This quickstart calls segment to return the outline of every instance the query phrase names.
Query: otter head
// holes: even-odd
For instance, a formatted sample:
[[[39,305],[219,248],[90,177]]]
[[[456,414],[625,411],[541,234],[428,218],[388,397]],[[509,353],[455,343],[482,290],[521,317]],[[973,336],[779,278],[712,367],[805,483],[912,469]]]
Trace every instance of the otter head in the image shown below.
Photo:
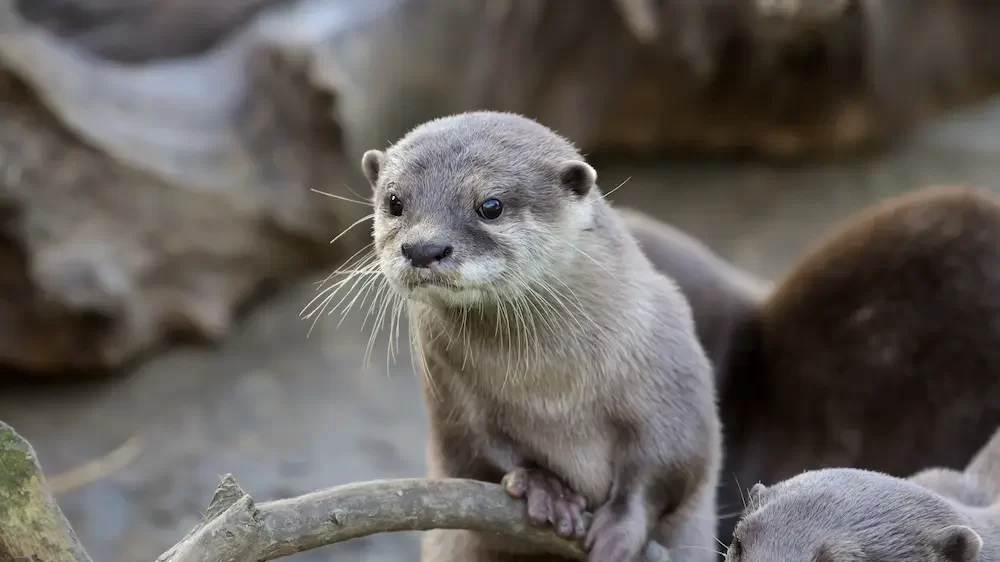
[[[768,488],[759,484],[751,489],[747,508],[736,527],[725,562],[977,562],[983,541],[946,500],[925,489],[908,481],[873,472],[854,469],[825,469],[808,472]]]
[[[362,157],[362,168],[374,191],[374,245],[382,272],[394,289],[407,298],[442,306],[467,306],[516,297],[545,276],[558,275],[559,268],[573,259],[573,248],[581,232],[592,225],[592,203],[598,199],[595,170],[583,161],[571,144],[537,122],[514,114],[487,112],[472,112],[437,119],[419,126],[385,151],[370,150]]]

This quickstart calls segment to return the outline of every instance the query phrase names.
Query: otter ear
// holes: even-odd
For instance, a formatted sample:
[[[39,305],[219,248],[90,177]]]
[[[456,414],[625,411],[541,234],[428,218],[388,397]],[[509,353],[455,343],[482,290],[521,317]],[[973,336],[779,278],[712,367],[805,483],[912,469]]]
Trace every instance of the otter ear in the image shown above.
[[[589,192],[596,183],[597,175],[593,167],[582,161],[574,161],[565,162],[560,172],[560,180],[563,186],[577,195],[582,196]]]
[[[361,160],[362,170],[372,187],[375,187],[386,155],[381,151],[372,149],[365,152]]]
[[[761,504],[762,495],[768,489],[762,483],[758,482],[749,490],[747,503],[752,508]]]
[[[934,547],[943,559],[949,562],[979,562],[983,541],[979,534],[968,526],[960,525],[952,525],[939,530],[934,538]]]

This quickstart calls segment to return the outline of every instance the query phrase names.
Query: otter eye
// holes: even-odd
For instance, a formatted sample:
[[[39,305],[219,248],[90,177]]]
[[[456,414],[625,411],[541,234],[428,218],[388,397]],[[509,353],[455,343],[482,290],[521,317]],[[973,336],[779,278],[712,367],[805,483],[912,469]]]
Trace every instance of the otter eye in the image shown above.
[[[503,207],[502,203],[494,198],[487,200],[481,204],[477,212],[482,218],[489,220],[493,220],[497,218],[501,215]]]
[[[388,197],[387,206],[390,214],[394,216],[400,216],[403,211],[403,204],[401,200],[394,194],[390,194]]]

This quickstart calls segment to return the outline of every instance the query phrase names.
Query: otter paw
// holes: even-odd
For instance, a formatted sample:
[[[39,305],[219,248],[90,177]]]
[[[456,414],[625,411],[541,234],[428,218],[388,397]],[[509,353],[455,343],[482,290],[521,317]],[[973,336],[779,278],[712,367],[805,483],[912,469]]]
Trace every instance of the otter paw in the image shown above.
[[[646,527],[641,518],[629,516],[609,504],[598,509],[590,526],[583,546],[588,552],[588,562],[637,562],[647,541]]]
[[[528,469],[520,468],[507,474],[502,481],[508,494],[515,498],[526,500],[528,520],[535,525],[551,524],[558,536],[571,539],[583,539],[586,534],[586,521],[583,514],[587,504],[585,498],[572,490],[557,476],[547,470],[535,468]]]

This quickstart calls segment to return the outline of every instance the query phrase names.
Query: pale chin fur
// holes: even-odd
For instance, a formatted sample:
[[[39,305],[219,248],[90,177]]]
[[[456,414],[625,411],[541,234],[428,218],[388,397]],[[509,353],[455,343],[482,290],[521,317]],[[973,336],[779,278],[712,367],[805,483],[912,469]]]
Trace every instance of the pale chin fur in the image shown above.
[[[431,285],[410,288],[400,280],[401,275],[409,266],[403,258],[394,258],[388,266],[383,262],[383,273],[395,291],[405,298],[426,304],[459,307],[473,306],[496,300],[496,286],[504,267],[503,261],[496,259],[484,259],[462,263],[457,270],[462,287],[442,287]]]

